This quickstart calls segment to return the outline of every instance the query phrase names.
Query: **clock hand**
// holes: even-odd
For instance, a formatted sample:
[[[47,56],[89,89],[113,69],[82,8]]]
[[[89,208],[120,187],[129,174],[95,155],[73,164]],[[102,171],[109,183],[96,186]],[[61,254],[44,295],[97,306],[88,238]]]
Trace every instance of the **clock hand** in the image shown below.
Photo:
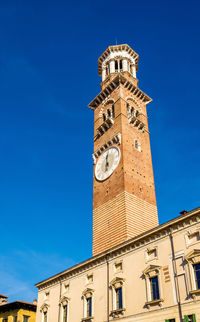
[[[108,152],[106,156],[105,170],[106,172],[108,169],[109,164],[108,159]]]

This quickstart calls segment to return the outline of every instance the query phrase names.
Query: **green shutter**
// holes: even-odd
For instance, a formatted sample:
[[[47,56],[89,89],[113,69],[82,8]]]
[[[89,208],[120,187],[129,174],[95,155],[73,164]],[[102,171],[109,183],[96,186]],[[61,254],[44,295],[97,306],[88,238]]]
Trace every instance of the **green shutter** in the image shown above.
[[[168,318],[167,320],[166,318],[165,322],[169,322]]]
[[[196,318],[195,314],[192,315],[193,319],[193,322],[196,322]]]
[[[188,316],[186,314],[184,317],[184,322],[189,322]]]

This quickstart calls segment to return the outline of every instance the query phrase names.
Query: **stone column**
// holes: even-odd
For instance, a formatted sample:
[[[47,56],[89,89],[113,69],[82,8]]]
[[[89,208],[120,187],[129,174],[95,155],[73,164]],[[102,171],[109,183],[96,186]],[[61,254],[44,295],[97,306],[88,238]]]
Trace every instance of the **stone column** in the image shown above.
[[[106,77],[106,68],[104,67],[102,71],[102,81],[104,81]]]
[[[113,60],[111,61],[110,62],[110,73],[114,73],[115,71],[115,61]]]
[[[127,59],[123,59],[122,64],[123,70],[124,72],[128,71],[128,63]]]
[[[133,77],[137,78],[136,77],[136,66],[134,65],[132,65],[132,73]]]

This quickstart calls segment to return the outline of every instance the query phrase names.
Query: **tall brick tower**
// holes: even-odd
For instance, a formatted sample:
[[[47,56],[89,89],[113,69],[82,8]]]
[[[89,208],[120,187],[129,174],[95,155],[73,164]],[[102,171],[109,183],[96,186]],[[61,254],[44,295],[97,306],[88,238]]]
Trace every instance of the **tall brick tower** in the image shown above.
[[[138,54],[126,44],[108,47],[98,59],[98,68],[99,76],[102,77],[101,91],[88,106],[94,111],[94,152],[93,156],[94,162],[93,189],[93,255],[100,253],[137,235],[158,225],[158,220],[153,173],[147,117],[146,106],[151,100],[147,95],[138,88],[138,81],[136,77],[136,73],[138,66]]]

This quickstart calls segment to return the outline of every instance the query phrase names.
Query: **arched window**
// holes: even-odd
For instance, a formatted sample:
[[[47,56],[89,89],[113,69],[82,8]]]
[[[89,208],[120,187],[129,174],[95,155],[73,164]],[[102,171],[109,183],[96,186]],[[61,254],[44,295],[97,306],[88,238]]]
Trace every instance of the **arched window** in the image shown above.
[[[93,312],[93,296],[94,296],[93,294],[94,290],[87,288],[89,289],[86,289],[83,293],[84,308],[83,312],[85,321],[87,318],[88,322],[90,317],[91,318],[92,317],[94,313]]]
[[[109,117],[111,117],[111,112],[109,108],[107,111],[108,118]]]
[[[118,317],[119,314],[125,310],[124,295],[124,279],[119,277],[117,277],[113,279],[110,284],[111,284],[113,298],[112,299],[112,310],[111,314],[113,318],[116,317]]]
[[[61,314],[61,322],[68,322],[69,308],[69,301],[68,297],[64,296],[63,296],[60,301],[61,309],[62,307]]]
[[[147,292],[146,293],[147,299],[146,297],[146,302],[145,304],[149,306],[151,305],[157,301],[157,303],[162,302],[160,284],[161,284],[160,277],[161,279],[160,272],[160,267],[155,265],[149,265],[143,272],[145,278],[146,288]]]
[[[123,68],[122,64],[122,60],[120,60],[119,63],[119,68],[121,72]]]
[[[49,307],[47,303],[44,303],[41,308],[42,318],[42,322],[48,322],[48,309]]]
[[[106,119],[106,115],[104,113],[103,115],[103,119],[105,122]]]
[[[118,71],[118,61],[116,59],[115,64],[115,71]]]

